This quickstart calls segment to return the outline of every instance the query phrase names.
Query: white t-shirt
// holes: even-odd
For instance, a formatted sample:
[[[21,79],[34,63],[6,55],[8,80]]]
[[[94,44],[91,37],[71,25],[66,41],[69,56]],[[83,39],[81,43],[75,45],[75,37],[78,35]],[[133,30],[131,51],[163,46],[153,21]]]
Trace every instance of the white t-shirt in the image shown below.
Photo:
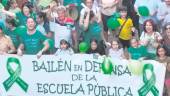
[[[142,33],[140,38],[141,44],[142,45],[143,45],[147,47],[148,52],[152,53],[156,53],[156,48],[154,46],[155,43],[157,43],[157,39],[160,39],[158,40],[162,39],[162,37],[159,32],[153,32],[152,35],[148,35],[147,33],[143,32]]]
[[[118,50],[113,50],[111,47],[109,50],[109,55],[112,59],[113,58],[123,59],[122,54],[123,56],[123,49],[122,48]]]
[[[68,49],[63,50],[65,49],[58,49],[55,54],[56,55],[70,55],[74,54],[74,52],[72,48],[68,48]]]
[[[71,44],[72,44],[71,31],[67,26],[63,26],[54,22],[53,22],[48,23],[50,24],[50,30],[54,32],[54,34],[55,38],[54,36],[55,44],[55,48],[59,48],[60,46],[60,40],[64,39]]]

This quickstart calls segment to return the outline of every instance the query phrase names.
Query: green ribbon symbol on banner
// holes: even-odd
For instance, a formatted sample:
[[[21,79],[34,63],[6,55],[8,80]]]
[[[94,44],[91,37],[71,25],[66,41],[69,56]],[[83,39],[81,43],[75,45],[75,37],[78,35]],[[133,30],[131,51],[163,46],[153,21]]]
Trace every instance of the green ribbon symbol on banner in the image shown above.
[[[159,92],[157,88],[155,86],[156,81],[156,77],[154,71],[153,65],[151,64],[145,64],[143,70],[143,79],[144,85],[138,90],[139,96],[146,96],[149,92],[150,90],[152,92],[154,96],[159,96]],[[150,70],[152,74],[150,78],[148,80],[147,75],[147,74],[146,70]]]
[[[20,61],[16,58],[10,57],[9,59],[8,57],[7,64],[7,68],[8,72],[10,75],[10,77],[8,79],[3,82],[3,84],[5,88],[6,91],[8,91],[15,82],[26,92],[27,92],[28,86],[28,84],[26,83],[19,77],[21,73],[21,68]],[[18,65],[17,66],[17,67],[15,71],[14,71],[10,65],[10,63]]]

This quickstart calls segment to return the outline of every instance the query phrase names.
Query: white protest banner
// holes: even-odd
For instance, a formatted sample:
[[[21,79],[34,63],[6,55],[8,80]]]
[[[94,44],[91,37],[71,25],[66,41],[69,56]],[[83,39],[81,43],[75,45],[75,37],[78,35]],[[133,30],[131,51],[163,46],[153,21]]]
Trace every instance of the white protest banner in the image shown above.
[[[16,56],[12,55],[8,55],[0,56],[0,96],[162,96],[163,90],[165,71],[165,67],[161,64],[157,62],[152,60],[144,61],[140,64],[144,64],[143,70],[141,75],[136,75],[132,74],[127,66],[130,61],[124,60],[120,60],[112,58],[113,70],[112,74],[104,74],[101,69],[101,66],[103,62],[103,57],[91,55],[83,54],[76,54],[71,56],[67,55],[56,56],[50,55],[44,55],[38,60],[35,55],[25,55],[21,57]]]

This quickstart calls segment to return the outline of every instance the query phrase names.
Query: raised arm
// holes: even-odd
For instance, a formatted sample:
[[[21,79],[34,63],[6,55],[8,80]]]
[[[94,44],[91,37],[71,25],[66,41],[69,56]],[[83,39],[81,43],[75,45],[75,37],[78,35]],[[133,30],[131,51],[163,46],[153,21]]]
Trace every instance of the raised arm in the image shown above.
[[[16,16],[16,14],[12,12],[8,11],[4,9],[2,9],[2,13],[3,13],[11,17],[15,18]]]
[[[90,9],[85,9],[85,12],[82,12],[84,10],[82,9],[80,17],[79,22],[81,28],[83,28],[83,30],[87,30],[89,25],[90,11]]]

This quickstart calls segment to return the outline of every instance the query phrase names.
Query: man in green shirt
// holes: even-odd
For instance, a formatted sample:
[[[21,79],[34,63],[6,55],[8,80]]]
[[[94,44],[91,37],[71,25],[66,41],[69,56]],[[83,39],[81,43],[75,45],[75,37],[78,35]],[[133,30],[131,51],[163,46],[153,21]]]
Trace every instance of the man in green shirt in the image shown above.
[[[49,49],[49,43],[48,43],[46,38],[42,33],[35,29],[36,24],[35,23],[34,19],[32,18],[28,18],[27,20],[26,27],[27,25],[27,30],[24,31],[22,35],[21,33],[21,43],[18,48],[17,53],[18,55],[22,55],[24,51],[25,54],[37,54],[38,59],[40,56],[41,58],[42,53],[43,53]]]

